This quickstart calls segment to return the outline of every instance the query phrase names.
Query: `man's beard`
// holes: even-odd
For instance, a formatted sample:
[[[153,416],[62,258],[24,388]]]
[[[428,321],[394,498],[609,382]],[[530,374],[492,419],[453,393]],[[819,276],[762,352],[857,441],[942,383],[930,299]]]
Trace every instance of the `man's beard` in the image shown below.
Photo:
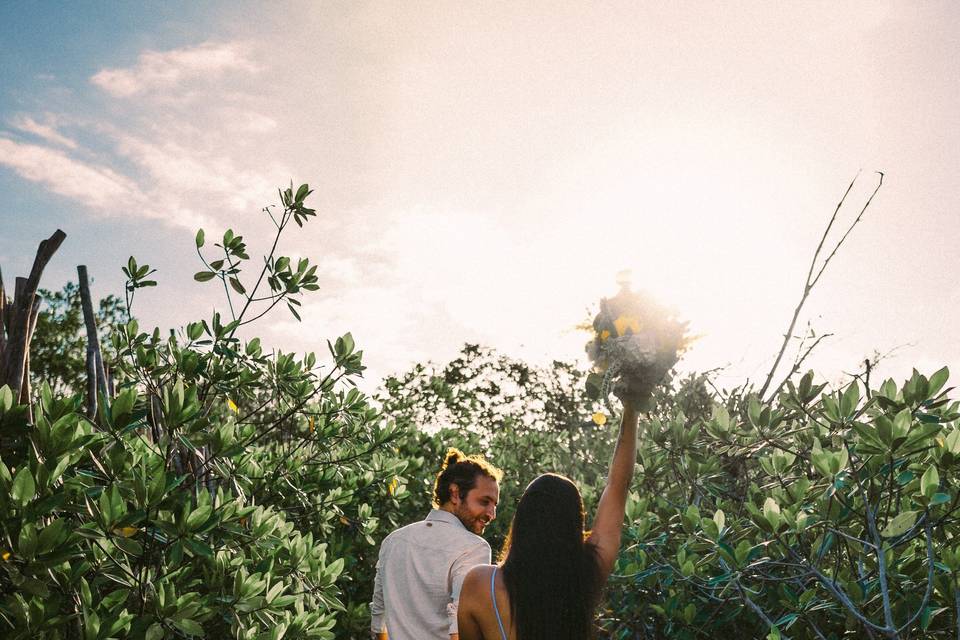
[[[456,515],[466,529],[478,535],[482,534],[487,523],[487,521],[483,519],[483,516],[477,517],[472,516],[464,506],[460,506],[455,512],[454,515]]]

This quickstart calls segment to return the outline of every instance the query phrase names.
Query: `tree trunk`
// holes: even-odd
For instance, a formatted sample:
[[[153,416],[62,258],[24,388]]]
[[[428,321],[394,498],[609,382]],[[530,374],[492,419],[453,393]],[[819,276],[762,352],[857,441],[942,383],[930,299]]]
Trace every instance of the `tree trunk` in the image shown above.
[[[41,304],[41,299],[35,296],[32,310],[29,318],[29,325],[26,343],[27,347],[24,358],[24,370],[19,403],[27,405],[28,419],[32,424],[33,420],[32,406],[31,402],[32,391],[30,371],[30,352],[29,348],[36,328],[36,324]]]

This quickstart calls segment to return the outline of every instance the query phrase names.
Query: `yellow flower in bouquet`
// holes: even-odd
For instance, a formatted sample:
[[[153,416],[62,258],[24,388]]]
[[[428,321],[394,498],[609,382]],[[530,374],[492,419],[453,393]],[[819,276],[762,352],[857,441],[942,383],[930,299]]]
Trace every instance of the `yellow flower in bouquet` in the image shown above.
[[[632,334],[636,334],[640,332],[640,324],[638,318],[625,315],[621,315],[614,320],[614,324],[616,331],[618,337],[626,335],[629,329]],[[608,333],[605,329],[604,333]]]

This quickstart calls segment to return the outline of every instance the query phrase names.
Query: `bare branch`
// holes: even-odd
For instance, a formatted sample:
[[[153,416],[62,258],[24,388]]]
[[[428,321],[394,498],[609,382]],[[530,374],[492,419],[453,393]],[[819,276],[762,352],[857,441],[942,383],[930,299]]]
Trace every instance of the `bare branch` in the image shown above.
[[[883,172],[878,172],[880,177],[876,187],[856,218],[824,261],[819,271],[814,275],[818,259],[828,236],[844,203],[859,175],[855,176],[839,201],[829,221],[812,258],[801,297],[795,309],[787,330],[784,335],[781,347],[758,395],[763,399],[786,351],[793,334],[797,320],[813,287],[822,275],[829,263],[854,227],[859,222],[883,183]]]

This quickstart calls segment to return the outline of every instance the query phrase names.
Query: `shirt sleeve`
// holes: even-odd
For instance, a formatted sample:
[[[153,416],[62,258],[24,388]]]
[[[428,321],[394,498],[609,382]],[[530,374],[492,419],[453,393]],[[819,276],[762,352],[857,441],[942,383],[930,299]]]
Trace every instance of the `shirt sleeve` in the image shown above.
[[[378,633],[385,632],[384,623],[384,609],[382,575],[381,575],[383,564],[383,548],[381,548],[376,567],[373,596],[370,605],[371,623],[370,628],[373,633]]]
[[[449,634],[458,634],[457,610],[460,594],[464,579],[469,570],[475,566],[483,564],[491,564],[491,549],[488,543],[482,539],[472,546],[455,560],[451,568],[451,587],[450,602],[447,606],[447,612],[449,624]]]

